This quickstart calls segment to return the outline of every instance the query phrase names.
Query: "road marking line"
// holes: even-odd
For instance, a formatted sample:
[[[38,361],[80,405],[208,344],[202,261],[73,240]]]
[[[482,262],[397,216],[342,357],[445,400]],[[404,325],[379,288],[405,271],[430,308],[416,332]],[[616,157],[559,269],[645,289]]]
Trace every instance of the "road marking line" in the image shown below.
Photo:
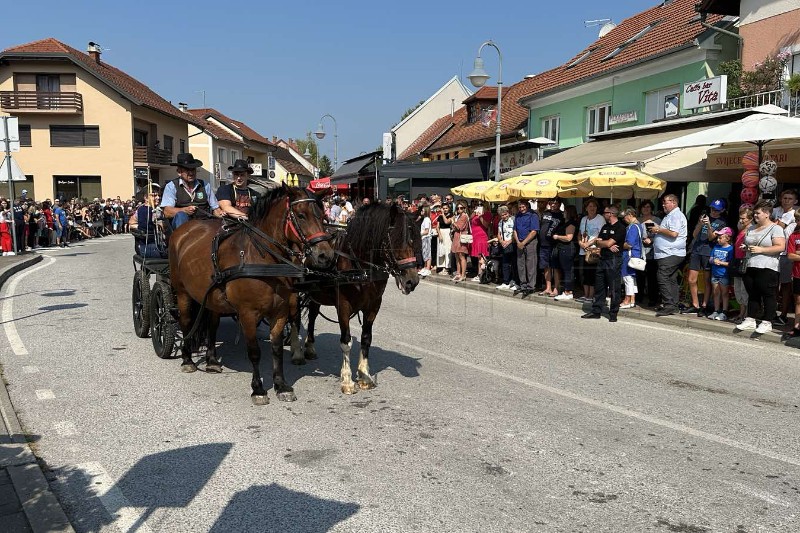
[[[486,373],[530,387],[592,406],[683,433],[712,442],[732,447],[737,449],[796,466],[800,466],[800,459],[789,456],[738,441],[659,418],[580,395],[567,390],[554,387],[465,361],[430,350],[400,341],[394,341],[397,345],[442,359],[457,365]]]
[[[2,310],[2,319],[5,333],[14,354],[18,356],[30,355],[29,354],[17,331],[13,315],[13,299],[14,293],[19,282],[27,276],[51,265],[56,260],[52,258],[48,258],[43,260],[41,264],[31,269],[19,274],[13,276],[4,293],[5,297]]]
[[[83,471],[84,475],[88,478],[87,489],[98,498],[113,520],[113,524],[121,531],[127,532],[134,531],[138,533],[153,533],[143,520],[143,512],[132,506],[122,492],[116,485],[110,476],[98,462],[90,462],[76,465],[78,469]]]
[[[25,374],[34,374],[39,372],[39,368],[36,366],[23,366],[21,371]]]
[[[709,334],[715,335],[715,341],[723,342],[740,346],[752,346],[752,339],[738,338],[727,338],[721,333],[713,331],[709,331],[702,333],[697,333],[689,331],[679,325],[675,325],[671,327],[658,325],[646,324],[643,320],[634,319],[628,320],[622,313],[619,324],[620,324],[655,330],[667,333],[674,333],[676,327],[681,328],[681,336],[691,336],[696,338],[707,339]],[[501,298],[505,301],[509,301],[519,304],[531,305],[531,303],[535,304],[538,309],[544,308],[544,315],[551,313],[559,313],[572,316],[580,316],[575,314],[581,310],[570,308],[560,308],[534,301],[511,298],[501,297],[497,294],[486,294],[482,292],[475,292],[465,289],[457,287],[453,287],[441,284],[431,285],[429,286],[460,293],[468,293],[472,296],[492,300]],[[790,352],[785,355],[797,356]]]
[[[56,398],[53,391],[49,389],[39,389],[35,391],[37,399],[41,401],[46,400],[51,400]]]

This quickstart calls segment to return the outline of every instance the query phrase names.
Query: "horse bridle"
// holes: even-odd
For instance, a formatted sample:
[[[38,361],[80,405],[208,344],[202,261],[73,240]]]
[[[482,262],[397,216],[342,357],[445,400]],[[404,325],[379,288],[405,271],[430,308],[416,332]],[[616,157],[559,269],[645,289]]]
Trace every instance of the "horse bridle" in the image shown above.
[[[417,260],[416,256],[406,257],[398,259],[391,245],[391,232],[395,229],[395,225],[390,225],[387,231],[384,241],[383,251],[389,264],[387,264],[388,271],[394,276],[400,276],[403,271],[416,267]],[[413,231],[407,225],[406,230],[409,231]]]
[[[295,213],[293,207],[299,204],[309,202],[317,202],[316,198],[304,198],[292,201],[287,196],[286,201],[286,212],[284,228],[284,233],[288,239],[291,232],[300,242],[305,257],[311,255],[311,248],[319,243],[331,240],[334,237],[329,233],[325,231],[321,231],[313,234],[307,237],[302,230],[299,224]]]

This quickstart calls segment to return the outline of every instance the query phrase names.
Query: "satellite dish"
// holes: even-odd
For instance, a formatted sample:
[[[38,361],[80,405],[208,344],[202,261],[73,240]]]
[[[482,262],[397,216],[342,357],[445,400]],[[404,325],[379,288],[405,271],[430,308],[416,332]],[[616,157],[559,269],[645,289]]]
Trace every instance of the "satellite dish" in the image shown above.
[[[601,38],[607,34],[617,26],[612,22],[608,22],[601,27],[598,37]]]

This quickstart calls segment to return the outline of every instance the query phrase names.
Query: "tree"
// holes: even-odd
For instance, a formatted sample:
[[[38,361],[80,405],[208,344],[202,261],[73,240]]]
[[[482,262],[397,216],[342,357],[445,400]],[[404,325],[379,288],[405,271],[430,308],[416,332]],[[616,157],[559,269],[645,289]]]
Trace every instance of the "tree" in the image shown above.
[[[328,177],[332,175],[334,171],[330,160],[325,154],[320,158],[318,168],[319,166],[319,177]]]
[[[312,155],[308,158],[312,164],[317,164],[318,150],[317,143],[313,140],[311,132],[307,132],[305,140],[300,139],[296,139],[295,142],[299,150],[301,155],[305,155],[306,149],[308,149],[309,153]]]

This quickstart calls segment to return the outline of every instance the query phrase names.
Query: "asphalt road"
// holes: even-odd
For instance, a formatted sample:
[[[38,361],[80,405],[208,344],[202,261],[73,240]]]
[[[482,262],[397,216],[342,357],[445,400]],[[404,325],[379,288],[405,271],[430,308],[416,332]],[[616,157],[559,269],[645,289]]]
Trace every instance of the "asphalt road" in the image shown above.
[[[224,374],[179,373],[179,360],[158,360],[149,340],[134,336],[130,310],[132,241],[120,235],[47,253],[44,262],[10,280],[0,297],[4,327],[0,355],[13,401],[76,531],[489,532],[556,531],[743,531],[800,531],[799,352],[784,346],[621,318],[619,323],[580,319],[577,309],[559,309],[424,282],[408,297],[390,286],[374,332],[372,371],[378,374],[378,388],[349,397],[339,393],[338,326],[318,321],[318,361],[302,367],[286,366],[299,401],[281,404],[271,390],[269,406],[253,406],[249,397],[249,366],[232,321],[224,320],[221,335]],[[270,377],[268,356],[261,361],[266,380]]]

